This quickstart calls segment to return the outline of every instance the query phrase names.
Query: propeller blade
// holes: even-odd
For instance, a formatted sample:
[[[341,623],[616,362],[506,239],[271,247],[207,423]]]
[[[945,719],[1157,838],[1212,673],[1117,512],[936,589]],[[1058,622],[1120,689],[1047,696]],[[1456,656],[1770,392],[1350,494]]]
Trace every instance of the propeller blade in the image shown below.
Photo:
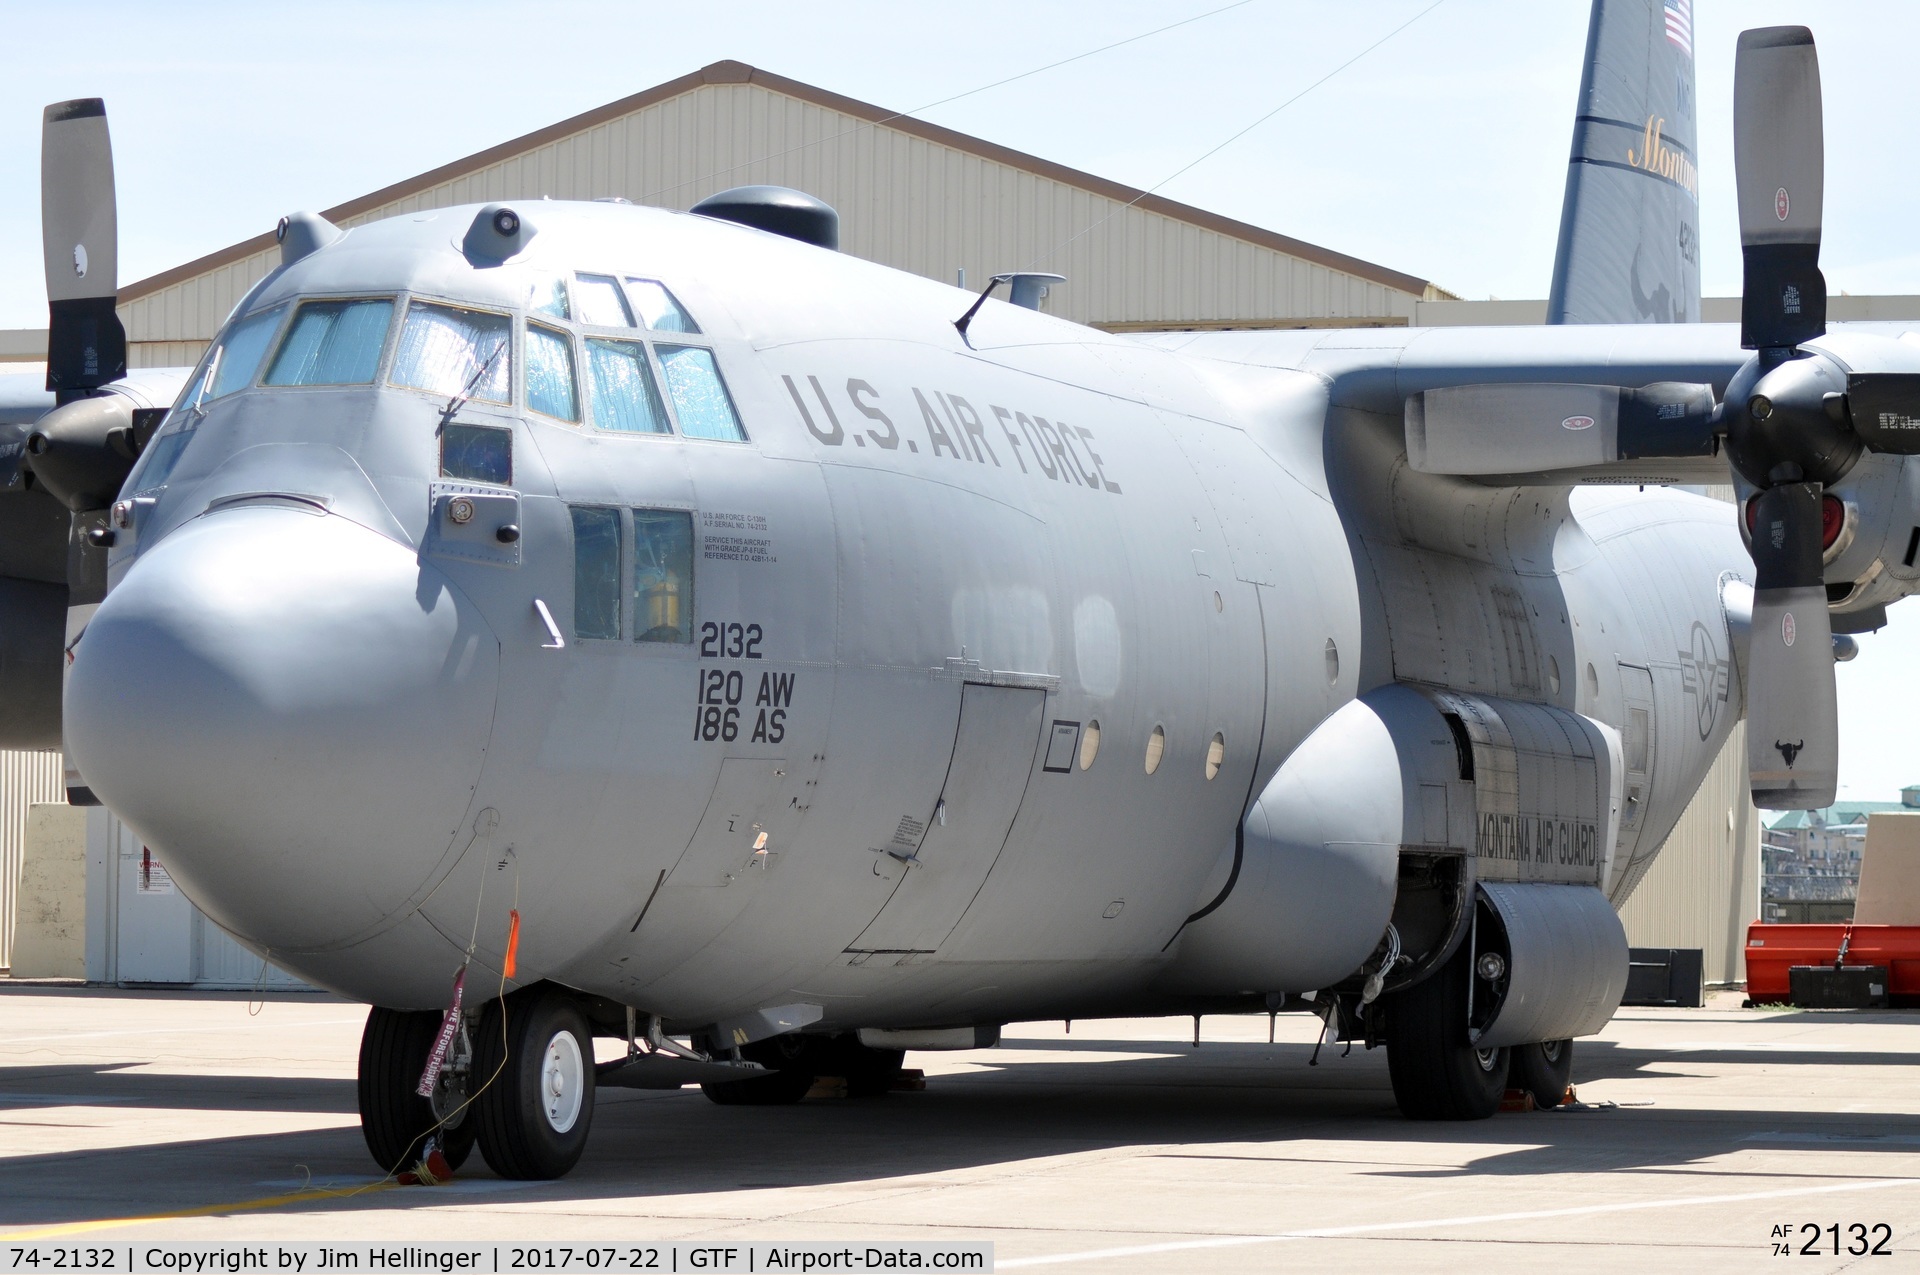
[[[1528,474],[1608,466],[1627,459],[1713,457],[1718,449],[1713,424],[1715,403],[1712,386],[1681,383],[1658,383],[1637,389],[1585,384],[1485,384],[1438,388],[1409,396],[1405,407],[1409,463],[1418,471],[1465,476]]]
[[[1785,26],[1743,31],[1738,40],[1734,101],[1735,163],[1744,264],[1742,343],[1746,349],[1792,348],[1825,332],[1827,291],[1818,263],[1822,218],[1824,167],[1822,102],[1817,56],[1811,33],[1805,27]]]
[[[1870,449],[1876,452],[1906,455],[1920,454],[1920,373],[1879,372],[1850,374],[1847,379],[1846,398],[1853,428]]]
[[[1818,483],[1787,483],[1765,490],[1756,499],[1752,544],[1756,575],[1746,674],[1748,681],[1748,755],[1753,801],[1766,809],[1820,809],[1834,804],[1837,788],[1838,736],[1833,644],[1822,569],[1822,486]]]
[[[62,402],[123,377],[127,368],[125,332],[117,316],[117,219],[112,156],[104,105],[98,98],[62,102],[44,108],[42,153],[42,222],[44,267],[49,304],[48,386]]]

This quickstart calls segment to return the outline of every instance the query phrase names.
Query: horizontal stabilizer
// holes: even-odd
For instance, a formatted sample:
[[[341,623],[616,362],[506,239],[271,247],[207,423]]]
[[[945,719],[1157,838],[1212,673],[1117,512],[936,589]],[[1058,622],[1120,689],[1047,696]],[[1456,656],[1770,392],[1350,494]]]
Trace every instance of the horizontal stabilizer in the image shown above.
[[[1715,401],[1711,385],[1664,382],[1638,388],[1583,384],[1484,384],[1439,388],[1412,395],[1406,400],[1406,438],[1410,465],[1418,471],[1469,477],[1566,473],[1568,481],[1720,481],[1714,425]],[[1691,459],[1711,462],[1708,467],[1673,464]],[[1652,468],[1620,462],[1661,461]]]

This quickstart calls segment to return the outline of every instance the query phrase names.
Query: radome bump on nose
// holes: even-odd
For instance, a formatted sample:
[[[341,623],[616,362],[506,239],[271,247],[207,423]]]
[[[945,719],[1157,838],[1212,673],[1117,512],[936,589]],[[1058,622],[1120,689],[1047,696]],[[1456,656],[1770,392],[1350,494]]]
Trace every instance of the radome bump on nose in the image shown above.
[[[90,787],[161,854],[197,903],[225,927],[284,951],[335,945],[378,929],[417,900],[446,867],[490,738],[498,679],[499,643],[469,600],[439,572],[401,544],[339,517],[272,504],[253,504],[206,514],[149,549],[98,609],[75,651],[64,707],[69,754]]]

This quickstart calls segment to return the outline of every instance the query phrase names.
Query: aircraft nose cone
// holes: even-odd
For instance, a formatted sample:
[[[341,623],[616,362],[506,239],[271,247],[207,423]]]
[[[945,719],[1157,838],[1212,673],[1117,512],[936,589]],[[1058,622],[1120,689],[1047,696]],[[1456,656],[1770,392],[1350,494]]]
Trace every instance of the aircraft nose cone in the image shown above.
[[[374,932],[411,909],[452,864],[490,734],[497,690],[499,643],[470,601],[412,550],[342,518],[272,505],[248,505],[203,516],[151,547],[100,606],[75,650],[64,703],[68,752],[93,791],[147,841],[199,905],[220,924],[281,953],[334,946]]]

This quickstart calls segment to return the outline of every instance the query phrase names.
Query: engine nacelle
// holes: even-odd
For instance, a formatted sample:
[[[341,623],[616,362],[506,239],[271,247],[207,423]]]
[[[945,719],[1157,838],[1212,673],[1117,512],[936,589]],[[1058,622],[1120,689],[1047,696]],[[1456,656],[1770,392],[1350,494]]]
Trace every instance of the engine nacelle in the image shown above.
[[[1623,769],[1619,736],[1611,727],[1562,708],[1391,684],[1349,703],[1322,723],[1281,767],[1250,809],[1200,914],[1186,927],[1165,984],[1178,991],[1213,994],[1296,992],[1335,986],[1373,958],[1391,920],[1404,958],[1387,972],[1387,990],[1415,983],[1450,957],[1474,926],[1476,887],[1521,901],[1497,912],[1502,921],[1512,913],[1513,960],[1530,964],[1514,1004],[1559,999],[1558,983],[1536,966],[1597,957],[1611,969],[1614,947],[1604,930],[1620,928],[1603,894],[1619,829]],[[1534,917],[1572,913],[1601,936],[1565,956],[1536,944]],[[1490,928],[1487,943],[1507,943],[1506,924]],[[1577,997],[1584,1006],[1596,998],[1583,989]]]

